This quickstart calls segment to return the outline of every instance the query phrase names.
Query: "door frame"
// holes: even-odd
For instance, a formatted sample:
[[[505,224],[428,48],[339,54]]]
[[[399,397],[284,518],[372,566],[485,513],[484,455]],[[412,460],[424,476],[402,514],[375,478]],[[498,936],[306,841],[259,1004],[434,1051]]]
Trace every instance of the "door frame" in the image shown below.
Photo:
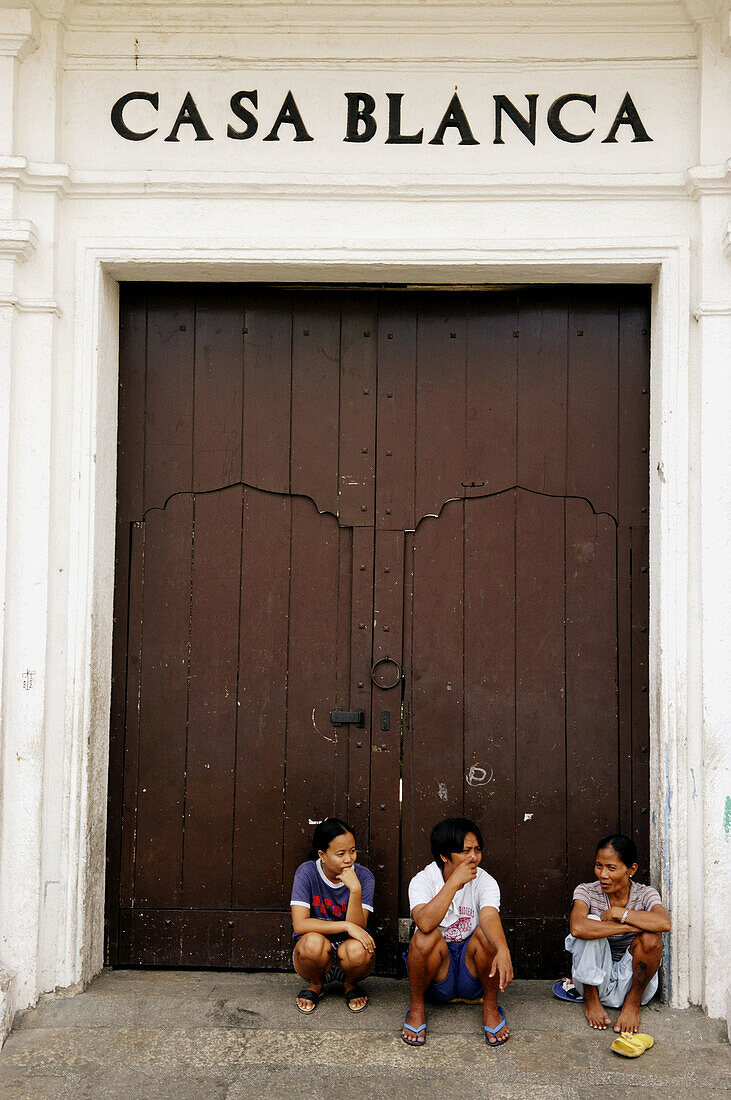
[[[652,286],[652,330],[650,376],[650,824],[652,873],[675,919],[663,967],[665,995],[673,1005],[687,1005],[690,991],[690,925],[702,930],[696,909],[701,903],[702,865],[686,857],[687,850],[702,851],[702,809],[686,797],[690,767],[700,774],[701,728],[688,717],[689,671],[693,691],[698,674],[688,655],[689,447],[690,396],[687,383],[689,348],[690,248],[687,240],[565,241],[542,247],[526,242],[493,246],[426,248],[417,239],[384,248],[318,248],[308,242],[275,248],[169,239],[163,244],[131,236],[106,244],[98,239],[77,242],[77,289],[73,367],[73,469],[79,480],[70,507],[69,642],[64,756],[63,817],[67,839],[64,855],[67,889],[61,923],[76,982],[87,983],[103,966],[106,815],[114,562],[118,370],[118,285],[120,281],[171,281],[419,284],[441,287],[522,283],[646,283]]]

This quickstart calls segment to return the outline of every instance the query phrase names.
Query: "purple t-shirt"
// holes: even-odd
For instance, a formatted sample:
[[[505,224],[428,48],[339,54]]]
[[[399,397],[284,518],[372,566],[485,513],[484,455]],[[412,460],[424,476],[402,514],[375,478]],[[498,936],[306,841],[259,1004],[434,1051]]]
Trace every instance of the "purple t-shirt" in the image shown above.
[[[312,917],[323,920],[345,921],[350,892],[344,884],[334,884],[326,878],[319,859],[305,862],[299,866],[295,873],[290,904],[308,908]],[[373,874],[366,868],[356,863],[353,868],[361,884],[361,905],[364,910],[373,912],[374,886],[375,882]]]

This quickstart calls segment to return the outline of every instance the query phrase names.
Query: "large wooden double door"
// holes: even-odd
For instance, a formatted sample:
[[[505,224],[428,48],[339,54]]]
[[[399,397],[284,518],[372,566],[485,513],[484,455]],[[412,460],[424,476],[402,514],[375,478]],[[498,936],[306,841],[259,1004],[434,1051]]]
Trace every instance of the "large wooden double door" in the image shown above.
[[[117,552],[108,853],[108,962],[120,965],[281,967],[289,962],[289,892],[294,868],[307,856],[314,822],[333,814],[348,819],[377,882],[375,925],[383,970],[395,968],[399,916],[407,915],[407,880],[430,859],[427,836],[435,820],[460,813],[475,818],[485,834],[484,864],[502,885],[504,921],[521,977],[559,973],[571,889],[591,875],[595,840],[618,827],[635,835],[648,856],[647,616],[649,298],[646,288],[574,287],[471,292],[137,284],[122,287]]]

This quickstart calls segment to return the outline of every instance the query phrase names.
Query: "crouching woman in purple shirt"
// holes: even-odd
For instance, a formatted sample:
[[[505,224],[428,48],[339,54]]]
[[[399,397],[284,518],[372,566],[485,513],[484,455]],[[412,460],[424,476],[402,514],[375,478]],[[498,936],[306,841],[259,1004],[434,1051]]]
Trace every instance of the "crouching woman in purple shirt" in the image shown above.
[[[303,1013],[313,1013],[324,993],[324,986],[334,981],[343,981],[345,1003],[352,1012],[362,1011],[368,1003],[368,996],[356,983],[371,971],[375,958],[375,944],[366,927],[369,914],[373,911],[374,877],[370,871],[356,862],[357,854],[354,834],[345,822],[336,818],[327,818],[315,827],[313,839],[313,858],[299,866],[295,873],[291,899],[294,946],[293,963],[296,972],[309,984],[296,995],[296,1006]]]

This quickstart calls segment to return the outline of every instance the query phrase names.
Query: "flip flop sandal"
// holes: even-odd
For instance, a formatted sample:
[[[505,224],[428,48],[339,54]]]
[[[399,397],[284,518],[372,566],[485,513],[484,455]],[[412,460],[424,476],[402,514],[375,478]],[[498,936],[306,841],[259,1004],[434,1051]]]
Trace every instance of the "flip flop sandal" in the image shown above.
[[[583,997],[576,988],[571,978],[558,979],[553,985],[552,991],[555,997],[559,999],[576,1003],[583,1003]]]
[[[323,993],[318,993],[310,989],[304,988],[296,996],[295,1005],[300,1012],[308,1015],[314,1012],[323,996]],[[312,1003],[313,1007],[309,1009],[302,1008],[297,1002],[297,999],[308,1001]]]
[[[508,1041],[509,1036],[503,1039],[497,1039],[497,1033],[505,1027],[505,1015],[501,1006],[498,1006],[498,1010],[501,1016],[501,1022],[493,1028],[483,1025],[485,1034],[485,1041],[488,1047],[496,1047],[502,1045]],[[496,1042],[489,1042],[488,1035],[495,1037]]]
[[[344,999],[349,1010],[354,1014],[363,1011],[368,1005],[368,994],[356,985],[354,988],[349,991],[344,993]],[[365,998],[366,1000],[362,1006],[356,1007],[352,1006],[351,1002],[360,998]]]
[[[406,1020],[408,1016],[408,1012],[402,1027],[413,1033],[415,1037],[413,1040],[405,1037],[402,1032],[401,1037],[402,1041],[407,1045],[411,1047],[422,1047],[426,1045],[426,1023],[416,1027],[407,1023]],[[418,1042],[418,1036],[424,1031],[424,1042]]]
[[[625,1057],[633,1058],[638,1057],[654,1045],[654,1041],[653,1037],[647,1034],[639,1033],[629,1033],[623,1032],[611,1045],[612,1051]]]

